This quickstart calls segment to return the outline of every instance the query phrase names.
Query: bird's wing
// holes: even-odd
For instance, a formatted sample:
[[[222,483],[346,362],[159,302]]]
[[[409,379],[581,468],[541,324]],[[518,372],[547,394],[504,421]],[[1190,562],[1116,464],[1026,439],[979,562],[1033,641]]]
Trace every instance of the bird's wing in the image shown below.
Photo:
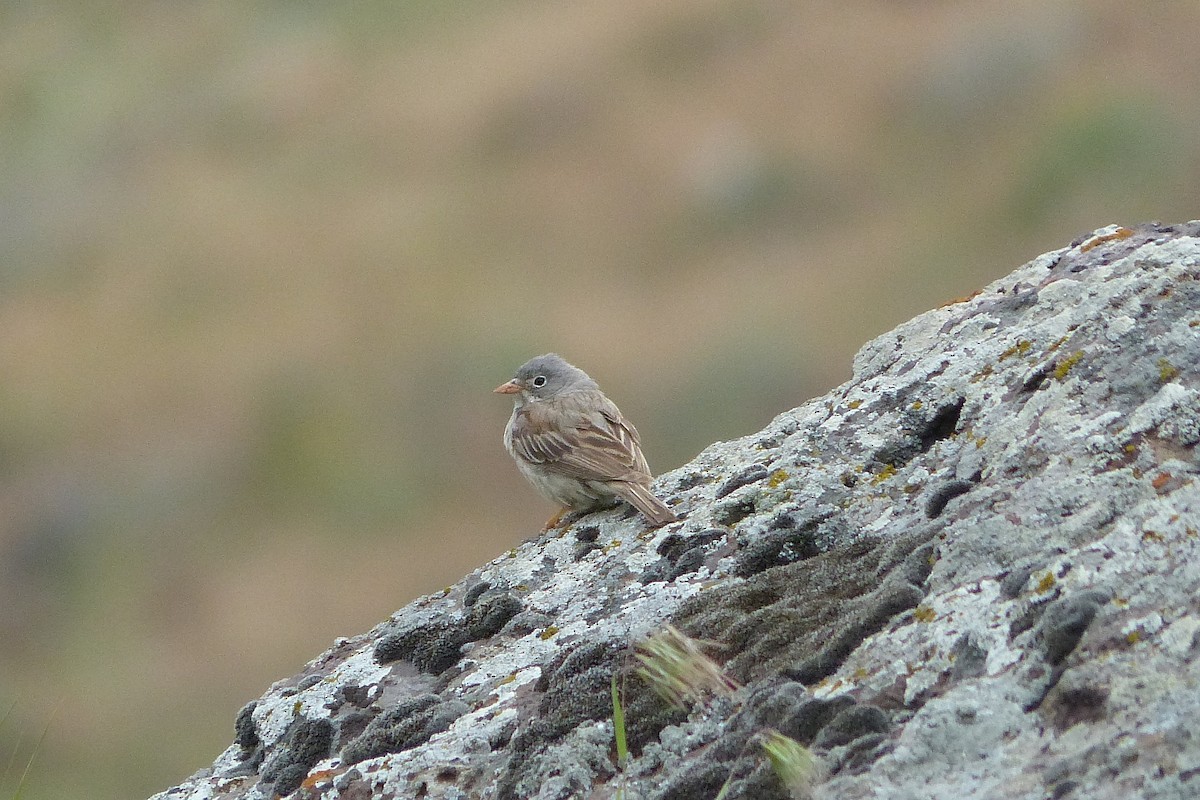
[[[637,430],[624,419],[617,407],[600,393],[588,391],[572,393],[537,403],[526,404],[515,416],[512,427],[512,444],[514,452],[525,460],[577,479],[606,481],[617,480],[641,482],[649,480],[649,469],[641,451]]]

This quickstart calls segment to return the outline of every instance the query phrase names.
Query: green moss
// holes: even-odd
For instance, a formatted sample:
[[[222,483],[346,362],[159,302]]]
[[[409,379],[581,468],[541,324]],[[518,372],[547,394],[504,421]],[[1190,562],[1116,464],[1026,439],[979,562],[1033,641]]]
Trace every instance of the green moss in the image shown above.
[[[544,641],[548,640],[554,636],[559,632],[559,627],[551,625],[546,628],[539,634],[539,638]]]
[[[1082,351],[1075,351],[1072,355],[1060,361],[1054,370],[1053,375],[1056,380],[1063,380],[1075,366],[1082,360],[1084,355]]]
[[[777,487],[789,478],[789,474],[786,470],[780,469],[771,474],[768,479],[768,486],[773,489]]]
[[[1157,363],[1159,374],[1159,378],[1160,382],[1165,383],[1169,382],[1179,375],[1179,371],[1167,358],[1163,357],[1158,359]]]

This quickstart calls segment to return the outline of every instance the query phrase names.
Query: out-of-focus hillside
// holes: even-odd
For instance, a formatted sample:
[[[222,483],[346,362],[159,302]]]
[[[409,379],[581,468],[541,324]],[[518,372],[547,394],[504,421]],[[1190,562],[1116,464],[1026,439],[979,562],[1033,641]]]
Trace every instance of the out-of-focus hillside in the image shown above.
[[[1104,223],[1199,217],[1200,7],[1193,3],[792,3],[671,1],[649,4],[473,3],[9,4],[0,14],[0,650],[0,753],[16,754],[0,792],[9,795],[45,728],[23,798],[137,798],[183,777],[228,745],[237,708],[342,635],[359,631],[534,533],[552,509],[523,484],[498,441],[510,405],[489,391],[527,357],[553,348],[590,371],[638,425],[654,469],[673,469],[713,440],[738,436],[845,378],[858,345],[909,316],[970,291],[1028,258]]]

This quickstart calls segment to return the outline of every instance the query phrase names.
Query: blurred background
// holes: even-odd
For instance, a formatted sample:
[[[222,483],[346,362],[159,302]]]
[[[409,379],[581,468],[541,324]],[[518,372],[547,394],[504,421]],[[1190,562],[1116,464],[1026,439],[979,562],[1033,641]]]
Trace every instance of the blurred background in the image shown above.
[[[529,356],[554,349],[590,372],[638,425],[653,469],[675,469],[713,441],[741,436],[848,378],[851,355],[867,339],[926,309],[967,294],[1035,256],[1104,224],[1200,217],[1200,3],[1187,2],[700,2],[259,2],[230,4],[160,2],[0,4],[0,765],[0,797],[11,797],[32,755],[25,800],[144,798],[206,765],[231,742],[237,709],[343,636],[362,632],[420,594],[436,591],[533,534],[554,509],[523,482],[499,443],[511,402],[489,392]]]

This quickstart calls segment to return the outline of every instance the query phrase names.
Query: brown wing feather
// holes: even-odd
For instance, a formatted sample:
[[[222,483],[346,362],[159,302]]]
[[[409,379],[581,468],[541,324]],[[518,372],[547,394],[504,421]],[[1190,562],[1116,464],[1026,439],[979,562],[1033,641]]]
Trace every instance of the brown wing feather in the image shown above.
[[[575,392],[537,403],[527,404],[513,420],[512,441],[514,451],[527,461],[544,466],[562,474],[582,480],[647,482],[650,470],[641,451],[637,430],[624,419],[617,407],[600,392]]]

